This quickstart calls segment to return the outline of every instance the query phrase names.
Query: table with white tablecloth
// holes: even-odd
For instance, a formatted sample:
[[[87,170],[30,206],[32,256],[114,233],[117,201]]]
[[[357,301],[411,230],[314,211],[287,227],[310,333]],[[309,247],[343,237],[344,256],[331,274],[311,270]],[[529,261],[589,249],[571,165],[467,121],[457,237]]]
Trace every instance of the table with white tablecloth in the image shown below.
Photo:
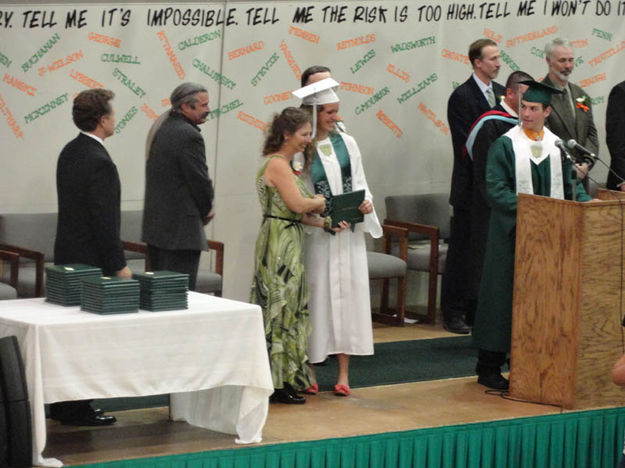
[[[42,298],[0,301],[0,337],[16,334],[23,357],[33,420],[33,448],[35,465],[60,464],[57,460],[41,457],[46,443],[46,428],[44,404],[72,400],[142,396],[171,393],[171,412],[173,420],[185,420],[194,425],[213,430],[237,435],[236,441],[242,443],[260,442],[268,410],[268,398],[273,389],[265,342],[261,309],[256,305],[190,292],[188,310],[101,315],[80,311],[79,307],[64,307],[47,303]]]

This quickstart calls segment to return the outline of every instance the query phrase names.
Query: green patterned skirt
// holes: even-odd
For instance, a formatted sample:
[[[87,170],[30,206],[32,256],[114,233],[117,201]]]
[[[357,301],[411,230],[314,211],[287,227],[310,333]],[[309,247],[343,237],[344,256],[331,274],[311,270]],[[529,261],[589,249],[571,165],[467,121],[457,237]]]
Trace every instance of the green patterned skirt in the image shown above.
[[[263,313],[265,333],[274,387],[283,388],[284,381],[300,391],[309,387],[315,382],[308,361],[306,352],[311,329],[308,307],[308,294],[303,265],[303,229],[300,223],[265,217],[256,243],[255,254],[255,268],[250,301],[261,306]]]

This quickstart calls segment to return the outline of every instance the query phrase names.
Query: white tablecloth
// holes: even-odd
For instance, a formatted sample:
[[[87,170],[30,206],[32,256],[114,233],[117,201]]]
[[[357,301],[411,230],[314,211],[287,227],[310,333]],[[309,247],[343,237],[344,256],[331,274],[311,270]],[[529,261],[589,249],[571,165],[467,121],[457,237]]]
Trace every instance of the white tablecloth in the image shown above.
[[[260,442],[268,410],[268,398],[273,389],[265,342],[261,309],[255,305],[189,292],[189,310],[180,311],[101,315],[80,311],[78,307],[64,307],[46,303],[42,298],[0,301],[0,336],[17,335],[24,361],[33,421],[34,463],[39,464],[60,464],[56,459],[43,459],[41,454],[46,445],[46,428],[44,403],[95,398],[127,397],[171,393],[172,417],[176,420],[185,420],[194,425],[221,432],[237,434],[239,443]]]

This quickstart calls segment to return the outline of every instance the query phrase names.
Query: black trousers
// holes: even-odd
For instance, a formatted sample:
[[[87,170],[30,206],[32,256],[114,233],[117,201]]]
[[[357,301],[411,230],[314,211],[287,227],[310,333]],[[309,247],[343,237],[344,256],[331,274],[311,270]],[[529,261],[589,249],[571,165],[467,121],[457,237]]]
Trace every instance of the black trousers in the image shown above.
[[[490,351],[482,349],[478,349],[478,362],[476,368],[476,373],[480,375],[497,374],[501,373],[501,367],[506,363],[507,353],[503,352]]]
[[[93,410],[90,404],[93,400],[76,400],[72,401],[67,401],[54,403],[50,404],[50,418],[57,420],[66,420],[77,419],[93,411]]]
[[[163,270],[167,270],[181,273],[185,273],[189,275],[189,290],[195,290],[201,250],[172,250],[162,249],[148,244],[148,256],[151,269],[155,271]]]
[[[454,209],[450,225],[450,236],[445,268],[442,280],[441,291],[441,308],[444,320],[447,322],[454,319],[464,317],[468,324],[472,324],[475,312],[476,302],[471,287],[472,264],[471,253],[471,209]]]

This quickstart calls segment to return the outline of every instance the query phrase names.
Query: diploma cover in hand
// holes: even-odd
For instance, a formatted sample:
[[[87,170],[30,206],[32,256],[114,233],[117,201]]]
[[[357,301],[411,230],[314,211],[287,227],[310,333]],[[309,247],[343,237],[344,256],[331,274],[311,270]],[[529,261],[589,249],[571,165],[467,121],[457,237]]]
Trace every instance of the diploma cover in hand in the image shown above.
[[[351,224],[355,224],[363,221],[364,217],[363,213],[358,208],[364,200],[365,189],[337,195],[332,197],[332,206],[329,214],[332,219],[332,228],[338,227],[338,222],[345,221]]]

